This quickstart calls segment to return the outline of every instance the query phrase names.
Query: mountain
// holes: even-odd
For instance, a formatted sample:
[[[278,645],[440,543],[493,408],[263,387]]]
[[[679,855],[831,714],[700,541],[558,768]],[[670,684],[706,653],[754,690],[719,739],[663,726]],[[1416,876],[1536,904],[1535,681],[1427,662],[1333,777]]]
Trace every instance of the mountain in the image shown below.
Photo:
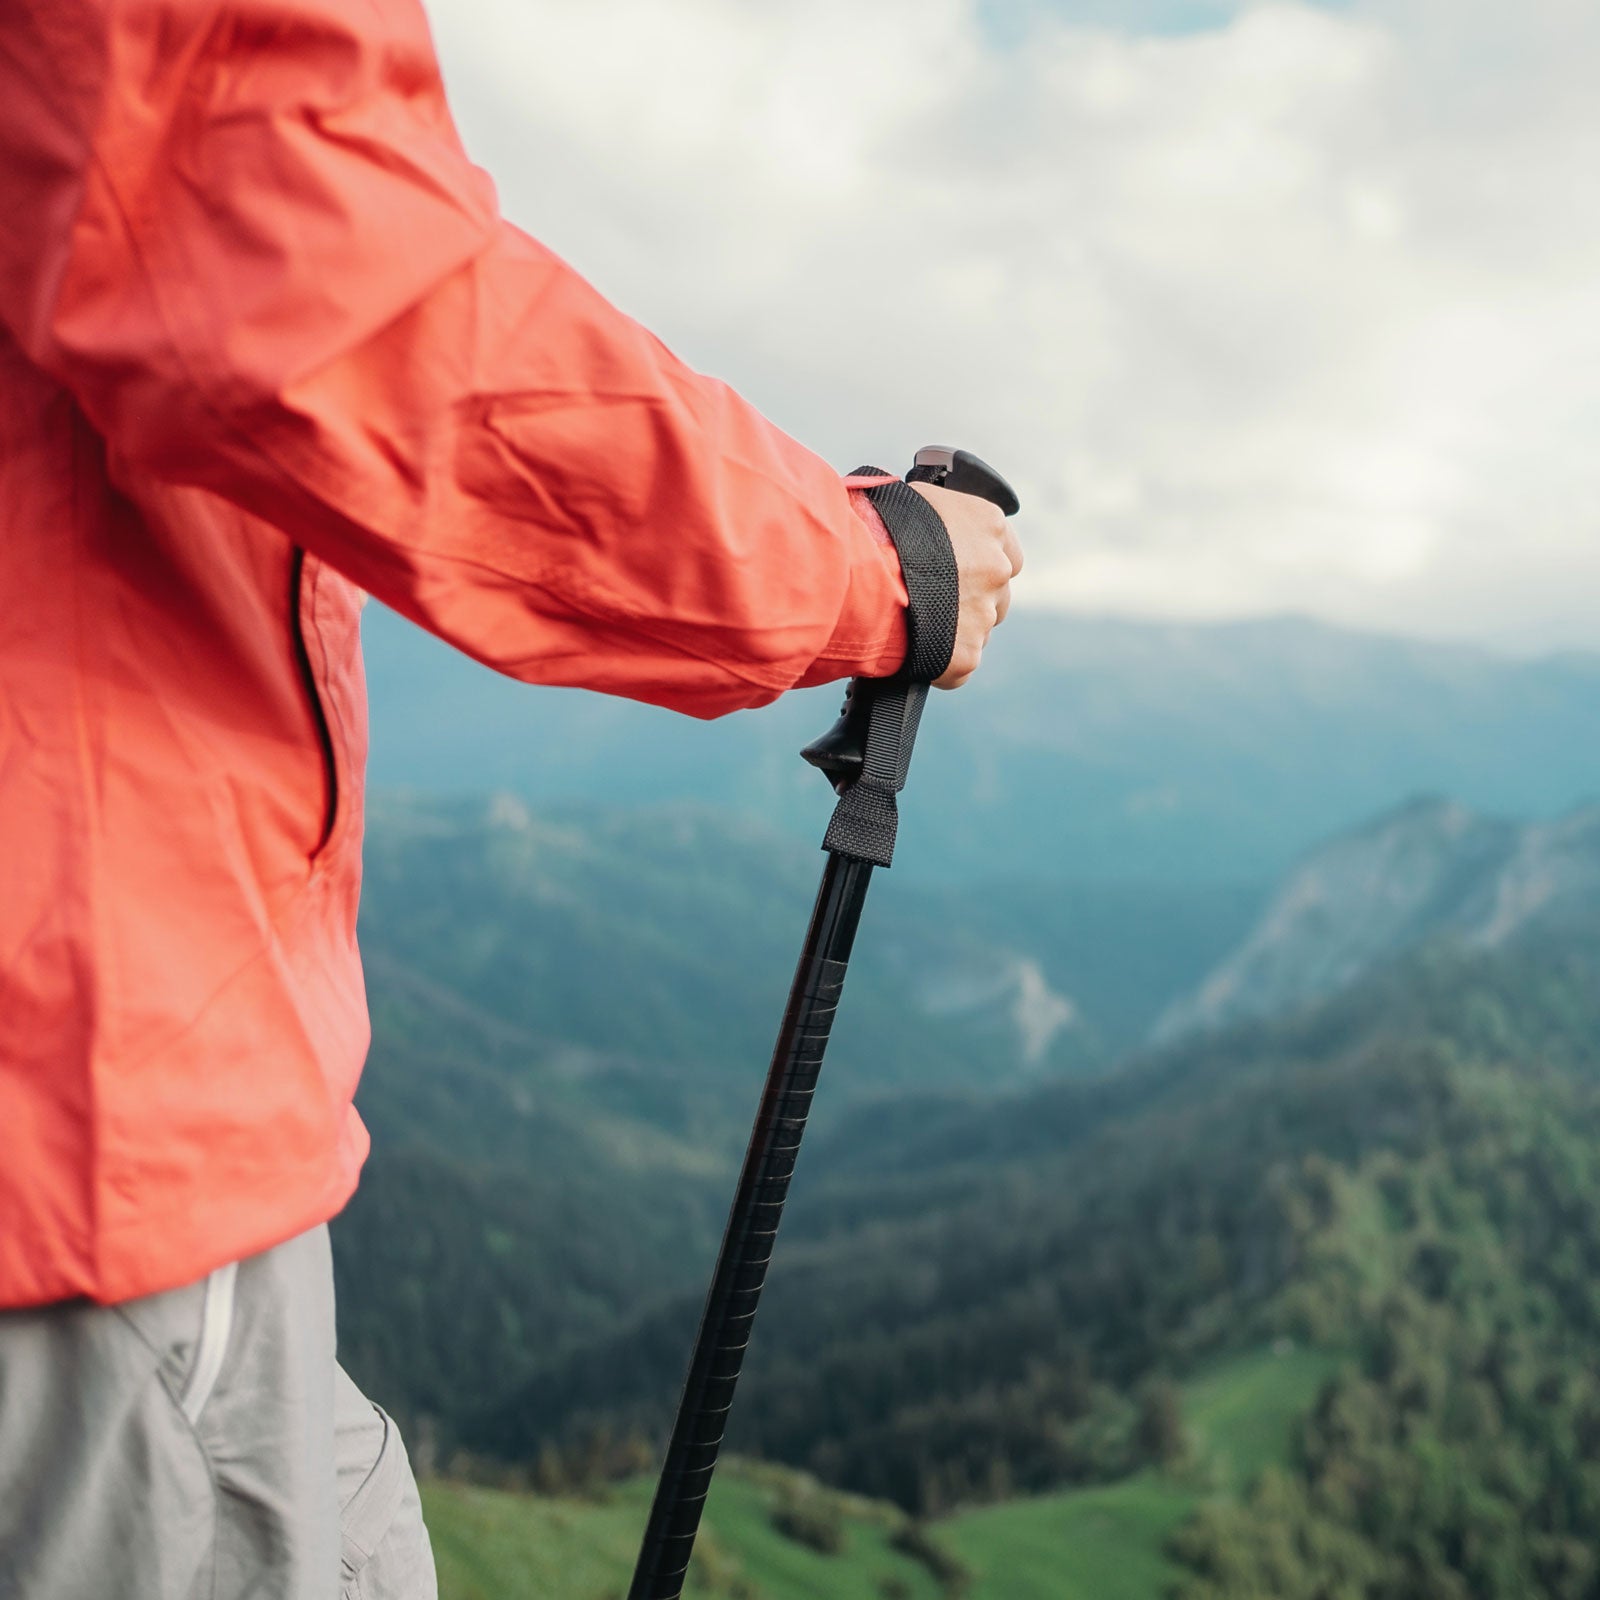
[[[748,821],[681,805],[643,812],[535,811],[509,796],[448,800],[376,795],[370,809],[361,928],[375,1038],[357,1102],[374,1136],[363,1185],[334,1230],[343,1360],[403,1418],[431,1417],[443,1432],[565,1350],[609,1334],[642,1306],[699,1279],[712,1256],[822,862],[821,852]],[[1103,1065],[1227,950],[1247,925],[1254,898],[1230,889],[1001,884],[977,893],[917,888],[888,873],[874,886],[815,1117],[817,1140],[870,1104],[897,1118],[947,1095],[975,1106],[1020,1085],[1079,1075]]]
[[[459,801],[377,796],[372,809],[362,927],[375,1039],[359,1102],[375,1142],[362,1188],[335,1231],[346,1361],[403,1416],[431,1416],[446,1434],[571,1351],[600,1345],[651,1305],[694,1293],[712,1254],[816,878],[821,853],[750,823],[682,806],[640,812],[535,811],[508,796]],[[1186,1049],[1092,1082],[1176,1000],[1264,943],[1249,932],[1255,897],[1226,887],[1001,883],[981,893],[907,884],[888,873],[875,886],[807,1151],[809,1182],[792,1227],[832,1234],[930,1207],[920,1175],[937,1175],[939,1206],[975,1196],[1028,1151],[1042,1159],[1134,1112],[1163,1074],[1207,1082]],[[1521,828],[1438,803],[1419,803],[1312,854],[1339,914],[1286,918],[1280,907],[1313,905],[1299,870],[1261,926],[1295,928],[1259,1004],[1304,1002],[1446,929],[1578,928],[1582,882],[1590,814]]]
[[[1562,951],[1426,949],[1306,1013],[1188,1042],[1099,1083],[1053,1084],[949,1119],[977,1137],[968,1148],[928,1120],[887,1161],[854,1141],[813,1153],[768,1291],[734,1421],[734,1444],[925,1513],[1064,1484],[1134,1484],[1181,1467],[1191,1447],[1183,1386],[1263,1348],[1324,1353],[1322,1376],[1296,1399],[1285,1460],[1241,1484],[1241,1497],[1202,1496],[1171,1543],[1186,1600],[1480,1595],[1489,1600],[1589,1596],[1600,1562],[1600,1396],[1591,1365],[1600,1330],[1600,946],[1574,937]],[[688,1296],[560,1363],[477,1423],[479,1443],[515,1455],[533,1442],[666,1425],[697,1302]]]
[[[1516,661],[1471,648],[1354,633],[1297,618],[1213,626],[1136,623],[1022,611],[1009,618],[972,685],[930,706],[905,800],[896,878],[947,884],[1019,879],[1077,883],[1260,884],[1279,875],[1310,845],[1411,793],[1449,793],[1474,810],[1548,817],[1600,793],[1600,658],[1578,655]],[[706,724],[616,699],[520,686],[486,671],[373,605],[364,626],[373,714],[373,781],[435,794],[507,790],[540,807],[696,803],[758,820],[811,846],[820,838],[831,801],[824,784],[794,753],[834,720],[837,688],[788,695],[772,707]]]
[[[994,896],[885,882],[844,1015],[828,1093],[807,1147],[734,1422],[734,1446],[928,1517],[1004,1501],[949,1524],[976,1571],[1022,1538],[1046,1569],[1053,1542],[1124,1516],[1152,1597],[1170,1583],[1185,1600],[1406,1600],[1418,1594],[1587,1600],[1600,1568],[1600,1393],[1591,1371],[1600,1313],[1600,930],[1582,908],[1595,828],[1588,812],[1526,826],[1422,801],[1333,843],[1336,916],[1305,924],[1298,960],[1343,984],[1329,996],[1185,1036],[1096,1074],[1076,1052],[1116,952],[1076,920],[1092,896],[1036,881]],[[757,1073],[744,1049],[771,1022],[754,991],[781,987],[816,857],[745,823],[671,807],[643,815],[538,812],[506,800],[377,804],[365,925],[377,1038],[361,1102],[376,1137],[368,1181],[335,1228],[343,1358],[425,1436],[575,1483],[598,1461],[634,1470],[669,1418]],[[1244,932],[1198,913],[1180,947],[1141,969],[1197,984]],[[1148,885],[1125,904],[1102,886],[1105,928],[1148,937],[1167,926]],[[1011,986],[953,982],[992,948]],[[1155,984],[1127,1014],[1159,1011]],[[1216,1456],[1219,1422],[1239,1444]]]
[[[378,796],[372,807],[366,853],[361,941],[377,976],[380,1011],[401,978],[406,994],[453,998],[457,1007],[544,1051],[564,1092],[700,1136],[703,1126],[681,1122],[669,1103],[759,1072],[766,1062],[822,867],[823,855],[750,820],[683,805],[640,811],[535,811],[513,797],[462,801]],[[868,910],[839,1046],[839,1098],[905,1084],[993,1084],[1072,1063],[1085,1020],[1078,1001],[1053,990],[1026,929],[976,934],[939,899],[902,898],[886,876]],[[406,1045],[418,1044],[418,1017],[402,1030]]]
[[[1554,820],[1522,824],[1474,813],[1457,802],[1421,798],[1309,851],[1271,897],[1249,937],[1193,991],[1167,1009],[1154,1031],[1157,1040],[1273,1014],[1325,997],[1428,940],[1449,939],[1469,949],[1488,949],[1581,927],[1600,927],[1600,808],[1584,807]]]

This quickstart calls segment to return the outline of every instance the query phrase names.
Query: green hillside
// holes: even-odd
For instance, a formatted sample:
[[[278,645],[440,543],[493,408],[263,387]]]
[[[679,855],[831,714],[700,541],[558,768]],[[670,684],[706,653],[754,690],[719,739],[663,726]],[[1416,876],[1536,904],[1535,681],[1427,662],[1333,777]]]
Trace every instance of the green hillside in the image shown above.
[[[1181,1406],[1190,1431],[1192,1456],[1177,1473],[1146,1472],[1120,1483],[1021,1499],[964,1512],[928,1526],[925,1537],[955,1561],[940,1577],[894,1544],[895,1533],[913,1526],[899,1508],[829,1491],[784,1469],[734,1459],[723,1464],[715,1483],[689,1595],[694,1600],[726,1595],[741,1600],[937,1600],[956,1593],[974,1600],[1157,1600],[1179,1573],[1162,1555],[1166,1539],[1206,1499],[1245,1488],[1263,1467],[1287,1461],[1292,1423],[1307,1412],[1338,1363],[1317,1351],[1258,1351],[1207,1371],[1184,1387]],[[654,1481],[638,1477],[613,1487],[598,1500],[545,1498],[434,1481],[423,1490],[445,1600],[609,1600],[624,1593]],[[837,1549],[826,1554],[778,1531],[774,1510],[798,1502],[827,1510],[818,1520],[837,1529]]]
[[[1121,1483],[1004,1503],[952,1519],[940,1532],[950,1547],[979,1577],[971,1592],[974,1600],[1159,1600],[1178,1573],[1162,1555],[1166,1538],[1196,1508],[1197,1494],[1180,1484],[1143,1474]]]
[[[961,1512],[934,1525],[939,1538],[973,1574],[972,1600],[1158,1600],[1181,1574],[1164,1553],[1168,1538],[1202,1505],[1247,1490],[1265,1468],[1289,1462],[1296,1429],[1341,1363],[1326,1352],[1282,1346],[1226,1360],[1182,1385],[1179,1412],[1187,1433],[1187,1455],[1169,1471],[1145,1470],[1120,1482],[1017,1499]]]
[[[439,1570],[441,1600],[619,1600],[626,1591],[654,1484],[642,1477],[616,1486],[601,1502],[546,1498],[437,1482],[424,1486],[424,1504]],[[731,1460],[718,1472],[691,1573],[688,1600],[795,1600],[816,1595],[840,1600],[939,1600],[945,1591],[927,1567],[891,1546],[891,1535],[906,1520],[891,1508],[843,1497],[826,1497],[835,1509],[838,1551],[825,1554],[777,1531],[771,1517],[794,1476]]]

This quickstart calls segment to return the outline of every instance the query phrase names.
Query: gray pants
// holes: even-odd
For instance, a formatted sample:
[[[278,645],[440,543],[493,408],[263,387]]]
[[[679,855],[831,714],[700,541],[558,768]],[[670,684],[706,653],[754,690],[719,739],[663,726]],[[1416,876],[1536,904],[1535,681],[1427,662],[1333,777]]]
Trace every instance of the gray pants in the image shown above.
[[[331,1264],[327,1228],[321,1227],[187,1287],[112,1307],[76,1302],[0,1314],[0,1600],[377,1600],[437,1600],[434,1568],[413,1476],[397,1431],[336,1364]]]

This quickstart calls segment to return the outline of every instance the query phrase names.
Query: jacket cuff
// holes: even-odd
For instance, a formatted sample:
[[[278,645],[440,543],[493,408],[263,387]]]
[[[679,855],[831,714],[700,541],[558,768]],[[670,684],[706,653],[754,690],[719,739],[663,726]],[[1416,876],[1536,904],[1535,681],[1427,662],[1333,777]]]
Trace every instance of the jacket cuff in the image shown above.
[[[861,490],[851,487],[848,500],[859,524],[859,536],[853,540],[849,586],[830,640],[796,686],[810,686],[848,677],[890,677],[904,665],[908,646],[907,616],[908,596],[899,558],[887,529],[873,504]]]

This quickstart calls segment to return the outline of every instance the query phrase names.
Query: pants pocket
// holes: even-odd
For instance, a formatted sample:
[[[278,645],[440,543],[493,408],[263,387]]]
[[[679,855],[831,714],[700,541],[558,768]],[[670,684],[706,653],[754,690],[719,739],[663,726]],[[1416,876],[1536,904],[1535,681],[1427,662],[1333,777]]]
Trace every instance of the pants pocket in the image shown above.
[[[220,1377],[232,1329],[237,1271],[237,1264],[228,1264],[212,1272],[204,1282],[200,1333],[196,1342],[194,1359],[181,1393],[180,1406],[191,1424],[197,1423]]]
[[[387,1414],[366,1399],[342,1370],[337,1373],[336,1426],[341,1507],[341,1600],[437,1600],[437,1580],[418,1493],[399,1432]]]

